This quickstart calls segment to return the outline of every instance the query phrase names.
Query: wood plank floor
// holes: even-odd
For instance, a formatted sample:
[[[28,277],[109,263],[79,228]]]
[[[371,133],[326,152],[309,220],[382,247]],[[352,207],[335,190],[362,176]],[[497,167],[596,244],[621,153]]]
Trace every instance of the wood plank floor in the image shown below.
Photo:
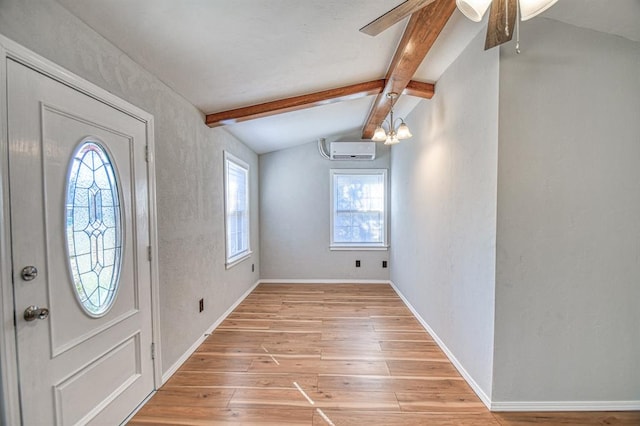
[[[308,285],[262,284],[255,289],[130,421],[128,425],[199,425],[222,424],[239,425],[511,425],[542,424],[553,425],[640,425],[640,412],[582,413],[495,413],[489,412],[389,285]]]

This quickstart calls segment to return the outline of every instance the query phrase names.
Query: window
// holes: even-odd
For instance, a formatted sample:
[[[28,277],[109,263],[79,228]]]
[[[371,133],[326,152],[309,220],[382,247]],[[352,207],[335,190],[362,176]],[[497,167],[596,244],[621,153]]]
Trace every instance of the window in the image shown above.
[[[226,266],[230,267],[247,258],[251,253],[250,249],[249,208],[249,166],[245,163],[225,151],[224,156],[225,211],[226,243]]]
[[[84,311],[92,317],[100,317],[105,315],[113,304],[117,293],[120,275],[123,234],[118,184],[114,167],[105,149],[99,144],[91,140],[85,140],[79,145],[71,159],[66,187],[66,235],[68,259],[73,281],[73,289],[77,299]]]
[[[387,245],[387,220],[386,215],[387,207],[387,169],[331,169],[331,249],[348,249],[352,248],[385,249]]]

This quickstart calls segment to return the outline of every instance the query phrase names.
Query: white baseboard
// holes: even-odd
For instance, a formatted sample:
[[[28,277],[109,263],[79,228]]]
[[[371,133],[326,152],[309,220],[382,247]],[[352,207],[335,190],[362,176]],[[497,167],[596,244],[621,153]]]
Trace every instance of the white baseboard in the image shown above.
[[[453,354],[395,285],[391,280],[357,280],[349,279],[345,280],[331,279],[263,279],[258,281],[241,296],[209,328],[162,376],[163,385],[195,351],[203,342],[260,283],[271,284],[278,283],[295,284],[390,284],[394,290],[416,318],[431,336],[472,389],[489,410],[496,412],[518,412],[537,411],[542,412],[575,411],[640,411],[640,401],[536,401],[532,402],[522,401],[492,401],[469,374]]]
[[[533,402],[493,401],[491,404],[491,411],[498,412],[548,412],[571,411],[636,411],[640,410],[640,401],[537,401]]]
[[[209,334],[213,332],[231,313],[261,282],[257,281],[226,310],[207,330],[204,334],[197,339],[183,354],[162,376],[162,384],[166,383],[167,381],[180,367],[195,351],[199,347]]]
[[[169,379],[195,351],[203,342],[206,338],[209,331],[198,338],[183,354],[167,371],[163,373],[162,378],[162,385],[164,385]]]
[[[429,333],[440,348],[476,394],[481,400],[487,408],[491,409],[492,401],[475,381],[444,343],[432,329],[395,285],[391,280],[389,283],[398,295],[425,329]]]
[[[635,411],[640,410],[640,401],[535,401],[531,402],[525,401],[492,401],[468,373],[461,364],[444,343],[412,306],[411,304],[400,291],[393,282],[389,282],[392,287],[425,329],[433,338],[472,389],[490,411],[499,412],[550,412],[573,411]]]
[[[258,282],[266,284],[391,284],[390,280],[377,280],[355,279],[262,279]]]

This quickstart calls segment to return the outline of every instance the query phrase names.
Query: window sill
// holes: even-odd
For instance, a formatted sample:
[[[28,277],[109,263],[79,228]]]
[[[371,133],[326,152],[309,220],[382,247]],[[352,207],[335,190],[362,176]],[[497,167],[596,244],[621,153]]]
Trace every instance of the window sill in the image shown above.
[[[227,262],[225,266],[227,270],[230,269],[238,264],[251,257],[252,253],[252,251],[248,251],[240,257],[236,258],[230,262]]]
[[[372,245],[368,246],[346,245],[334,245],[329,247],[330,251],[387,251],[389,246],[387,245]]]

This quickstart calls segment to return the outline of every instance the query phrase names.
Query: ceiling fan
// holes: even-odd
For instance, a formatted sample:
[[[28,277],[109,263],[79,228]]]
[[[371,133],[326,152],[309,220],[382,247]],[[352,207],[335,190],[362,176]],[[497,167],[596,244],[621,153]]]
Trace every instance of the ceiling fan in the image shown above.
[[[457,7],[466,17],[476,22],[480,22],[490,5],[491,9],[487,29],[487,34],[485,44],[485,50],[489,49],[509,41],[512,39],[518,8],[520,13],[520,19],[524,21],[532,18],[543,12],[556,3],[558,0],[456,0]],[[385,30],[406,17],[436,1],[437,0],[407,0],[360,29],[361,32],[374,36]]]

